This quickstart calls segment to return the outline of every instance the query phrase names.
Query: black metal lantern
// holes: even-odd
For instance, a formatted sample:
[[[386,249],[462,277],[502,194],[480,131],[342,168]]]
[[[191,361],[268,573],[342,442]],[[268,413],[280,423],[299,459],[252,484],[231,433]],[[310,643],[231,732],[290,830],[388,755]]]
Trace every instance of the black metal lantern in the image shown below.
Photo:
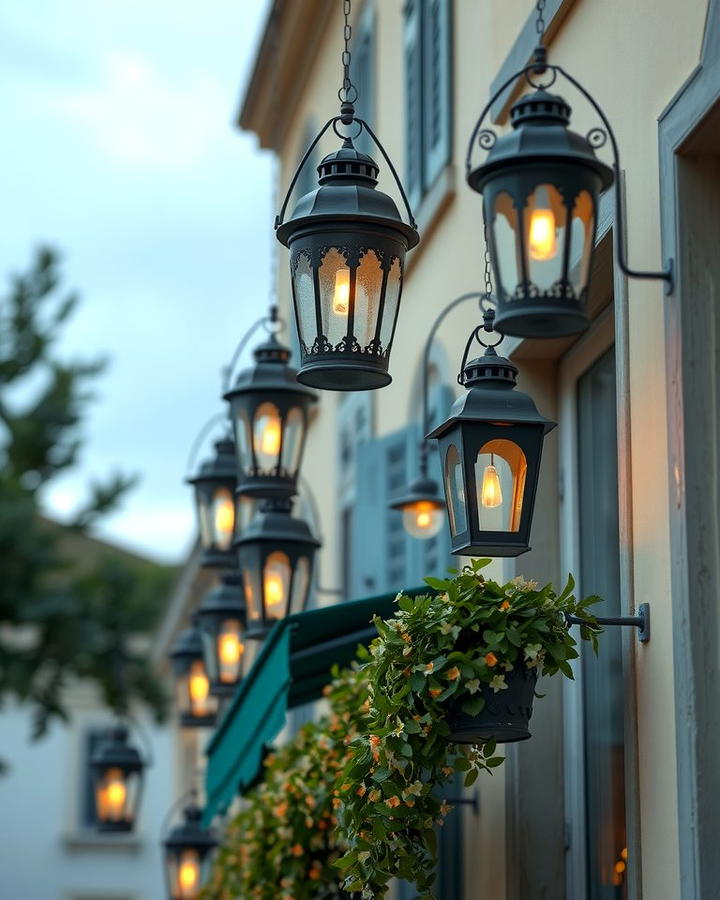
[[[402,512],[404,528],[412,537],[423,540],[430,539],[438,534],[442,528],[446,505],[437,483],[432,479],[426,476],[421,476],[412,482],[402,496],[397,498],[390,504],[390,508]]]
[[[194,625],[180,633],[169,655],[172,662],[173,674],[176,680],[176,693],[181,725],[185,727],[210,727],[214,725],[217,712],[217,700],[210,692],[210,682],[203,657],[203,645],[198,626]]]
[[[586,307],[596,231],[599,194],[613,183],[613,170],[596,157],[590,138],[569,130],[571,107],[560,97],[539,89],[519,99],[511,109],[512,132],[495,139],[484,163],[468,172],[468,185],[483,195],[483,205],[496,286],[497,312],[494,326],[500,333],[528,337],[562,336],[583,331],[590,325]]]
[[[208,873],[208,867],[212,852],[219,843],[214,830],[203,828],[201,823],[202,813],[197,804],[191,803],[184,809],[184,821],[173,828],[163,842],[165,861],[168,900],[196,900]]]
[[[227,439],[223,439],[215,443],[215,456],[201,465],[199,473],[187,481],[194,486],[201,543],[204,551],[201,566],[206,567],[229,568],[235,566],[235,555],[232,549],[235,525],[236,503],[235,494],[236,478],[234,441]]]
[[[237,493],[249,496],[287,496],[295,492],[297,479],[303,453],[310,406],[317,400],[315,392],[297,382],[296,371],[289,364],[291,351],[279,343],[273,334],[254,353],[255,365],[240,373],[233,388],[223,395],[229,403],[234,428],[237,463]]]
[[[451,536],[452,553],[458,555],[502,557],[517,556],[529,550],[529,539],[544,437],[556,424],[540,415],[531,397],[515,389],[518,370],[508,359],[498,356],[493,347],[486,347],[484,355],[464,365],[462,379],[468,392],[456,401],[447,420],[427,436],[438,440]]]
[[[222,697],[232,695],[242,678],[244,668],[246,619],[246,606],[242,588],[242,580],[238,571],[234,570],[223,574],[219,583],[206,593],[197,611],[196,620],[201,637],[204,659],[210,681],[210,694]]]
[[[128,741],[128,730],[123,724],[116,724],[109,730],[106,738],[98,744],[90,760],[90,766],[94,788],[97,829],[104,832],[130,832],[135,822],[141,793],[145,763],[139,752]]]
[[[275,622],[290,614],[303,611],[306,606],[312,581],[314,557],[320,543],[312,534],[307,524],[291,515],[292,503],[289,499],[272,498],[265,501],[248,528],[235,540],[244,587],[247,610],[248,636],[257,637],[267,632]]]

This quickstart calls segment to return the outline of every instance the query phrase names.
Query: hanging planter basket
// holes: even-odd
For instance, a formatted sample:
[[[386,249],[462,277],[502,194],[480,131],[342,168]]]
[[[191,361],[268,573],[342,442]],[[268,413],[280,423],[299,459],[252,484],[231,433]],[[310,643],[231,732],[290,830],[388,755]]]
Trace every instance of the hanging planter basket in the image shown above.
[[[532,715],[534,694],[537,680],[537,670],[527,668],[523,666],[505,674],[507,689],[496,693],[488,686],[483,686],[481,692],[485,705],[480,713],[473,716],[467,714],[458,709],[450,715],[448,723],[452,731],[448,738],[449,742],[464,744],[482,744],[489,741],[497,743],[510,743],[529,739],[531,735],[528,726]]]

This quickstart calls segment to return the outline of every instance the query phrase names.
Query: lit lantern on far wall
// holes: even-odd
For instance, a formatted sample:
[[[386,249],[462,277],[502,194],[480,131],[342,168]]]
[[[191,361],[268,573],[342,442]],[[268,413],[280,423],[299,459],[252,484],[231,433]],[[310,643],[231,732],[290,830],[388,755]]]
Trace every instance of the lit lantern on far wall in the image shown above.
[[[255,350],[255,365],[239,373],[234,386],[224,396],[229,403],[235,435],[237,467],[237,492],[247,496],[287,496],[294,493],[303,453],[310,407],[317,399],[314,391],[296,382],[296,370],[289,365],[291,353],[272,336]]]
[[[469,171],[467,178],[470,187],[483,195],[483,210],[489,238],[489,252],[495,276],[497,307],[495,327],[499,333],[528,337],[556,337],[584,331],[590,322],[586,307],[597,223],[599,194],[613,183],[613,170],[596,156],[591,138],[604,141],[604,134],[597,128],[586,137],[569,130],[571,107],[559,96],[538,90],[517,100],[511,110],[512,131],[495,139],[492,131],[480,132],[482,146],[491,146],[485,162]]]
[[[481,357],[464,366],[463,383],[468,391],[454,403],[448,419],[427,436],[438,441],[451,536],[452,553],[457,555],[503,557],[517,556],[529,550],[529,540],[544,438],[556,425],[542,416],[529,396],[515,389],[518,370],[509,360],[499,356],[490,346]]]
[[[90,762],[94,790],[97,824],[98,830],[106,832],[128,832],[132,830],[135,823],[141,792],[145,763],[140,754],[128,741],[128,731],[125,726],[118,724],[109,729],[107,737],[99,743],[92,756]]]
[[[206,593],[196,613],[196,622],[201,635],[204,659],[210,681],[210,692],[219,697],[231,696],[242,679],[245,661],[246,645],[245,639],[246,623],[246,607],[240,574],[235,570],[224,573],[219,583]]]
[[[445,520],[445,502],[444,497],[440,495],[439,487],[434,480],[426,476],[421,476],[412,482],[402,496],[397,498],[390,504],[390,508],[402,512],[404,529],[411,536],[417,539],[426,540],[436,536],[440,531]]]
[[[217,699],[212,695],[210,682],[203,657],[203,645],[198,627],[194,625],[180,633],[170,653],[174,676],[176,680],[176,693],[181,725],[185,727],[210,727],[214,725],[217,712]]]
[[[196,900],[206,879],[212,852],[218,843],[217,837],[212,829],[204,829],[201,824],[202,811],[194,804],[190,804],[184,811],[183,822],[172,829],[163,842],[165,858],[168,900]]]
[[[233,441],[225,439],[215,443],[215,453],[213,458],[202,464],[198,473],[187,481],[194,486],[201,544],[204,552],[201,565],[205,567],[230,568],[235,565],[235,556],[232,546],[234,536],[236,503],[235,492],[236,479],[235,462],[235,450]]]
[[[303,611],[306,607],[312,581],[314,557],[320,543],[312,534],[307,524],[291,515],[292,500],[276,498],[265,500],[245,532],[237,538],[235,544],[238,554],[246,601],[248,636],[259,637],[267,633],[274,623],[291,614]]]

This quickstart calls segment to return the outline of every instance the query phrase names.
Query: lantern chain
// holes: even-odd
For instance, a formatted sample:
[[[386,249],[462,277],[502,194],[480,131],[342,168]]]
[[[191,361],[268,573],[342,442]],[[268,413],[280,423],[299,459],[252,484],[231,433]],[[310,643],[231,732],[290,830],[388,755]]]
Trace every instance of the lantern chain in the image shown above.
[[[279,8],[275,7],[272,14],[271,38],[272,76],[270,98],[272,112],[271,133],[270,138],[273,152],[271,179],[271,209],[274,213],[278,203],[280,187],[280,171],[281,165],[279,147],[280,121],[281,106],[280,101],[280,15]],[[277,307],[279,291],[279,248],[278,243],[271,234],[271,244],[269,265],[270,271],[269,298],[270,318],[277,317]]]
[[[537,0],[536,8],[537,14],[536,23],[536,30],[538,37],[538,43],[542,45],[546,24],[545,26],[544,12],[546,4],[546,0]]]
[[[351,7],[351,0],[343,0],[343,4],[344,26],[343,30],[344,48],[341,56],[341,60],[343,68],[343,80],[341,89],[338,92],[338,96],[342,103],[352,105],[357,99],[358,94],[356,89],[352,82],[350,73],[351,67],[351,55],[350,46],[352,35],[352,27],[350,23]]]

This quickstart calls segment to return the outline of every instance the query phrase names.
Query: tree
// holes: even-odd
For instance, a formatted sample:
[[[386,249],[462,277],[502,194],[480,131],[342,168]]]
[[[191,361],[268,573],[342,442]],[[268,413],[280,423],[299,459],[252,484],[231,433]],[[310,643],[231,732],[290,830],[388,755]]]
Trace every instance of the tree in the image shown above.
[[[0,704],[10,697],[31,705],[35,738],[44,734],[52,718],[68,719],[64,690],[73,678],[91,679],[99,688],[105,702],[116,709],[137,698],[149,706],[159,720],[165,713],[166,699],[135,636],[152,628],[172,571],[114,549],[90,538],[87,530],[117,505],[137,479],[118,473],[89,486],[90,499],[70,526],[60,526],[41,515],[42,493],[53,480],[77,463],[82,444],[80,428],[92,395],[88,388],[106,366],[103,359],[62,362],[56,351],[56,342],[78,302],[78,295],[61,290],[58,254],[50,248],[39,248],[27,273],[13,277],[8,295],[0,298]]]

